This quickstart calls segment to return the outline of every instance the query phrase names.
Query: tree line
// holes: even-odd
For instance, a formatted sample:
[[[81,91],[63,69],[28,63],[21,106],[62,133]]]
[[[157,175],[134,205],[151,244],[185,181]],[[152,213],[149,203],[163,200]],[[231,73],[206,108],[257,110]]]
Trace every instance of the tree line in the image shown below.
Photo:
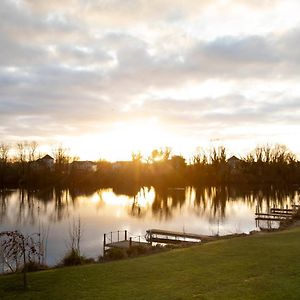
[[[129,185],[134,186],[182,186],[186,185],[248,183],[268,184],[272,183],[281,184],[296,184],[300,182],[300,164],[295,154],[290,151],[285,145],[269,145],[259,146],[245,156],[229,158],[225,147],[223,146],[213,148],[207,151],[200,150],[187,161],[182,155],[173,155],[170,147],[154,149],[148,157],[144,157],[140,152],[133,152],[131,161],[110,162],[103,159],[93,163],[97,167],[92,171],[88,169],[73,169],[71,163],[79,159],[71,156],[69,150],[61,146],[54,148],[51,154],[53,158],[53,167],[41,167],[35,163],[43,156],[37,152],[38,146],[37,142],[20,142],[15,146],[13,157],[11,153],[11,148],[5,143],[0,144],[0,183],[1,187],[10,186],[25,186],[39,187],[59,185],[65,187],[75,186],[96,187],[114,187],[121,189]]]

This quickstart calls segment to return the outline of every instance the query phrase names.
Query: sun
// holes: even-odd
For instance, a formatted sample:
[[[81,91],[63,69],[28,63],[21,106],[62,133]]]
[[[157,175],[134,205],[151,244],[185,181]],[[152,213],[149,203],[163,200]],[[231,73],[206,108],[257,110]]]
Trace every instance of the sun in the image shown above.
[[[108,130],[102,133],[90,134],[84,134],[72,139],[69,138],[66,142],[74,154],[83,160],[91,160],[106,159],[111,161],[126,160],[130,160],[132,152],[141,152],[144,157],[148,157],[153,149],[165,146],[170,136],[165,127],[155,118],[130,121],[119,121],[112,124]]]

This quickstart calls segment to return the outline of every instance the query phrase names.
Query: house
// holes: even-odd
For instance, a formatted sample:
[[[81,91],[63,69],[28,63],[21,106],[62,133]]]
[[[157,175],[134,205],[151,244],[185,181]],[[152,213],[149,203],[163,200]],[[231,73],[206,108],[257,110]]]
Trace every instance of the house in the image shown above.
[[[97,169],[97,164],[95,162],[89,161],[73,161],[71,164],[71,171],[80,172],[95,172]]]
[[[231,169],[237,169],[238,165],[239,166],[241,162],[241,160],[235,156],[230,157],[227,161],[227,163]]]
[[[42,170],[44,169],[52,171],[54,170],[54,158],[53,158],[48,154],[43,157],[36,160],[33,164],[34,168],[38,170]]]

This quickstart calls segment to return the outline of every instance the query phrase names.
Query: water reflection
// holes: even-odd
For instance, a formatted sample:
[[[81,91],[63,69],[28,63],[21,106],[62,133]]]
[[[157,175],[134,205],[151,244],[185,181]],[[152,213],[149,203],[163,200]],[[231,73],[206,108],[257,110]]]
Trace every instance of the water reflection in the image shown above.
[[[0,230],[12,230],[19,229],[23,231],[34,232],[41,223],[46,227],[50,225],[50,263],[55,262],[65,252],[65,240],[68,233],[68,228],[71,218],[80,216],[84,228],[84,237],[83,250],[87,255],[94,256],[99,255],[102,234],[107,231],[127,229],[137,234],[144,234],[147,229],[156,228],[205,234],[228,234],[236,232],[248,232],[256,228],[255,219],[255,212],[258,208],[261,212],[272,207],[284,207],[299,203],[298,188],[253,187],[239,187],[220,186],[216,187],[157,188],[149,187],[115,187],[107,189],[93,190],[86,190],[74,189],[70,190],[52,189],[32,191],[26,190],[0,190]]]

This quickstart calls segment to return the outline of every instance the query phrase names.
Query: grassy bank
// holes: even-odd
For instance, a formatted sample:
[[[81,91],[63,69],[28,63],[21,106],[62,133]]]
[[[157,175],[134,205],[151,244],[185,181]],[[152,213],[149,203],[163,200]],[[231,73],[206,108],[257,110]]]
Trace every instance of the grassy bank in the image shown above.
[[[56,269],[30,274],[29,279],[30,291],[16,290],[16,286],[21,287],[21,277],[14,275],[0,277],[0,299],[152,299],[285,299],[300,299],[300,228],[293,228],[283,232],[268,233],[217,241],[191,248],[174,250],[160,254],[104,264]]]

